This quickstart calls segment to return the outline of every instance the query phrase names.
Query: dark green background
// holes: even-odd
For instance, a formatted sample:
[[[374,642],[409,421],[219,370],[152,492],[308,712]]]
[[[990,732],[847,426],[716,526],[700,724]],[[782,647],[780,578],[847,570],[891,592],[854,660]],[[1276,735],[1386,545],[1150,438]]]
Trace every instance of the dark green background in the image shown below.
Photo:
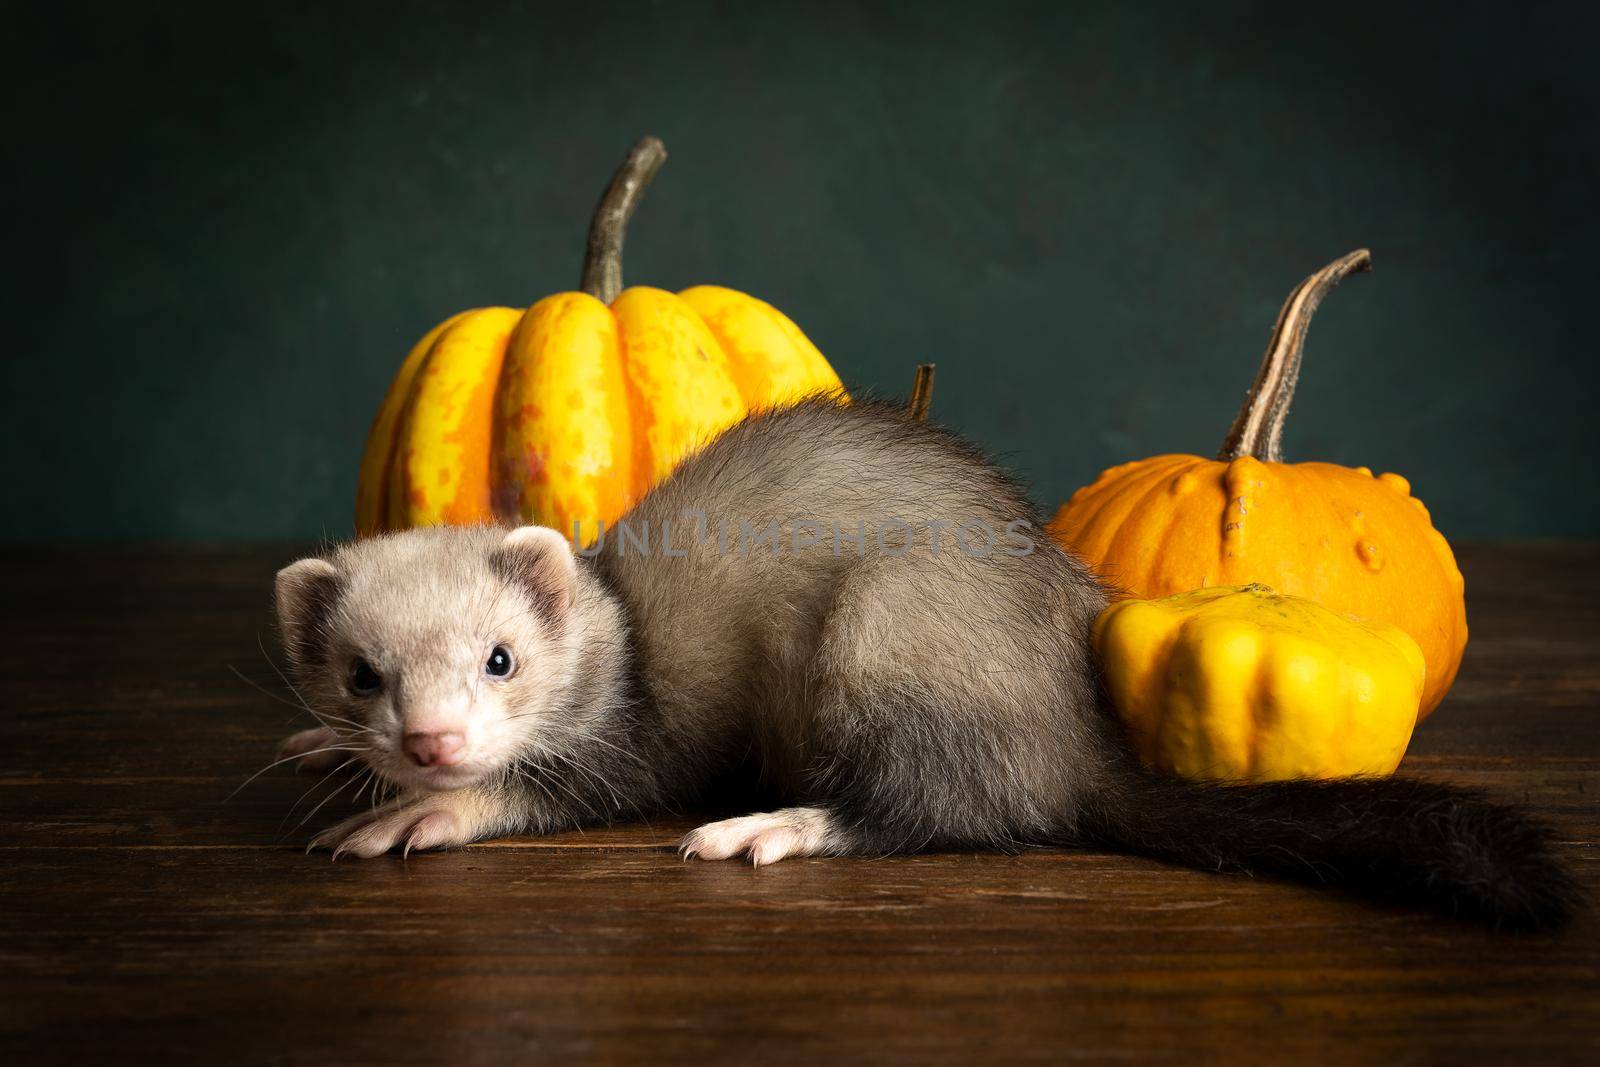
[[[447,4],[6,6],[8,414],[5,538],[257,538],[346,534],[361,441],[389,375],[417,335],[464,306],[525,303],[575,283],[587,213],[611,169],[636,135],[659,133],[673,154],[632,229],[626,276],[668,288],[715,281],[759,294],[790,313],[855,386],[903,394],[919,359],[940,364],[935,413],[1004,456],[1052,503],[1112,463],[1160,451],[1213,451],[1253,371],[1281,298],[1306,272],[1359,245],[1374,250],[1376,273],[1347,281],[1317,319],[1287,442],[1290,453],[1407,473],[1448,535],[1597,535],[1592,301],[1597,87],[1592,6],[1272,4],[623,5]]]

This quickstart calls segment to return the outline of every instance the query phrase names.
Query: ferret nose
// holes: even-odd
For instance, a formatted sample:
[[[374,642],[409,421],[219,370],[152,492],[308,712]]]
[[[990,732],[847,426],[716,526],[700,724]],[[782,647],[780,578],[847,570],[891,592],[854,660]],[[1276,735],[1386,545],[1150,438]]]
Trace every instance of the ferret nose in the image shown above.
[[[460,762],[464,756],[464,738],[462,734],[453,732],[435,733],[416,732],[404,735],[402,747],[413,762],[422,767],[441,766],[451,766]]]

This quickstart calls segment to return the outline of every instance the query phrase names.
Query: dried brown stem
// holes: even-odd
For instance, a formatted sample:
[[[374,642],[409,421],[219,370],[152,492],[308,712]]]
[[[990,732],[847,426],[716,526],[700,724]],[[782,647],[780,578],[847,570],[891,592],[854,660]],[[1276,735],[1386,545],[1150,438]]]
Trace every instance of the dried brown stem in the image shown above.
[[[1344,256],[1306,278],[1291,293],[1282,307],[1266,352],[1256,376],[1219,451],[1218,458],[1224,462],[1247,456],[1274,463],[1282,460],[1281,440],[1283,427],[1296,386],[1306,334],[1313,315],[1324,296],[1348,274],[1371,270],[1371,253],[1362,248]]]
[[[582,290],[607,304],[611,303],[622,290],[622,251],[627,225],[643,193],[667,157],[663,141],[648,135],[637,142],[616,172],[596,207],[589,230],[580,286]]]
[[[918,365],[916,369],[913,387],[909,403],[909,410],[912,420],[920,422],[926,420],[929,410],[934,382],[935,364],[927,363]]]

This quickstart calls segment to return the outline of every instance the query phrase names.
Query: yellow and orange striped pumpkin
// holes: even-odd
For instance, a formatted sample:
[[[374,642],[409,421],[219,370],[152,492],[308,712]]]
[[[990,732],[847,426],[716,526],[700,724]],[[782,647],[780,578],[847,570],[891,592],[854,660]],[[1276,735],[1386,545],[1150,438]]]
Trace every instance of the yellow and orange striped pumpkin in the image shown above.
[[[554,293],[525,310],[494,306],[460,313],[432,330],[415,346],[394,378],[370,432],[359,476],[355,523],[359,535],[425,525],[507,521],[551,526],[587,542],[698,445],[750,412],[818,393],[844,394],[830,364],[794,323],[770,304],[731,289],[706,285],[674,293],[645,286],[621,289],[620,249],[627,219],[666,153],[660,142],[648,137],[635,146],[602,198],[591,229],[582,291]]]

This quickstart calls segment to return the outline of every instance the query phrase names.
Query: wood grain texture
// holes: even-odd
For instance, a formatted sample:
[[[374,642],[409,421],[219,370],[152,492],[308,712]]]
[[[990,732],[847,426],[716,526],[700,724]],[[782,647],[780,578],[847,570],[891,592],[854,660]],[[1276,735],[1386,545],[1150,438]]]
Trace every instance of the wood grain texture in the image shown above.
[[[8,1061],[435,1062],[690,1060],[711,1062],[1056,1060],[1417,1062],[1579,1062],[1600,1050],[1600,924],[1590,912],[1561,934],[1515,938],[1295,886],[1184,871],[1119,856],[1064,851],[785,862],[771,868],[680,862],[670,847],[690,818],[540,839],[510,839],[451,853],[334,864],[300,852],[307,833],[288,812],[311,780],[271,771],[224,803],[298,720],[227,670],[273,685],[267,600],[271,573],[293,548],[78,548],[8,552],[0,711],[0,1046]],[[1482,786],[1546,815],[1588,887],[1600,889],[1595,796],[1600,795],[1600,545],[1474,546],[1463,552],[1473,636],[1456,690],[1416,737],[1404,770]],[[332,821],[337,798],[308,825]]]

